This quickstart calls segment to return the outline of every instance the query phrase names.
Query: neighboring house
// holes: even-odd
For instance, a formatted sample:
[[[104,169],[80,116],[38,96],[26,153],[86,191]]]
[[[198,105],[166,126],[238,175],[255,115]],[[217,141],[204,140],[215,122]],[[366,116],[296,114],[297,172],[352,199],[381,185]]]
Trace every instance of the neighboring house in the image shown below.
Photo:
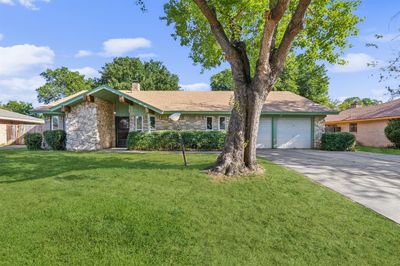
[[[29,116],[17,113],[2,109],[0,109],[0,146],[15,144],[23,144],[23,137],[26,133],[31,132],[41,132],[41,125],[44,124],[44,120]]]
[[[384,147],[393,145],[385,136],[384,130],[390,120],[396,119],[400,119],[400,99],[377,105],[365,107],[359,107],[356,105],[349,109],[341,112],[337,115],[328,115],[326,119],[327,131],[335,131],[350,132],[355,135],[358,143],[367,146]]]
[[[140,84],[134,83],[130,91],[122,91],[103,86],[87,91],[83,91],[38,108],[35,112],[44,114],[46,118],[46,130],[64,129],[67,134],[67,150],[95,150],[116,147],[126,147],[128,132],[133,131],[149,131],[175,129],[175,125],[168,119],[169,115],[177,112],[181,113],[180,127],[184,130],[227,130],[231,109],[233,105],[233,92],[220,92],[150,91],[140,91]],[[318,146],[321,135],[324,129],[324,119],[327,114],[338,113],[302,97],[289,92],[270,92],[262,111],[257,147],[262,148],[313,148]]]

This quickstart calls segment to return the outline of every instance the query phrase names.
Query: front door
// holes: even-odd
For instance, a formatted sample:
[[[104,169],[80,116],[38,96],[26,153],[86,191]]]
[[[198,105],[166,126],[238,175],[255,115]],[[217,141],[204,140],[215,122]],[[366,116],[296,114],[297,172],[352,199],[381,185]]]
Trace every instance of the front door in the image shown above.
[[[116,146],[119,147],[127,147],[127,142],[129,130],[129,117],[116,117]]]

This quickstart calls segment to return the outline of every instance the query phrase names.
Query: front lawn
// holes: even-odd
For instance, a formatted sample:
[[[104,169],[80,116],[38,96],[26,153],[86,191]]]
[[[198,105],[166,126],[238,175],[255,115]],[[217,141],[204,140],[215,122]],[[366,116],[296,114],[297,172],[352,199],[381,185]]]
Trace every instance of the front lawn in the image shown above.
[[[0,264],[9,265],[33,264],[38,265],[124,265],[159,264],[180,265],[269,265],[281,264],[312,265],[394,265],[400,261],[400,226],[358,205],[294,172],[265,161],[260,161],[267,169],[265,176],[242,179],[238,181],[220,182],[213,181],[200,171],[210,164],[216,158],[214,154],[188,155],[190,167],[184,170],[180,154],[161,153],[138,154],[0,151]]]
[[[393,148],[389,148],[381,147],[383,148],[375,147],[361,146],[357,145],[356,147],[356,151],[370,152],[375,153],[391,154],[400,155],[400,149]]]

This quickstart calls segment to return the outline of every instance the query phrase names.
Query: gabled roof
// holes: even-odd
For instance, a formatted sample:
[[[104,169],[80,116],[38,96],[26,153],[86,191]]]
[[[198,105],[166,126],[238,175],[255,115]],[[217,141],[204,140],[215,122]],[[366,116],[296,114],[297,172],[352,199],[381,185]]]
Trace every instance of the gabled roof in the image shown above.
[[[233,105],[233,97],[234,93],[231,91],[209,91],[205,92],[195,91],[190,92],[186,91],[138,91],[116,90],[106,86],[102,86],[89,91],[83,91],[52,103],[38,108],[34,111],[42,113],[59,111],[62,106],[72,104],[82,100],[84,95],[90,95],[105,90],[127,99],[160,114],[167,114],[175,112],[188,113],[225,113],[229,114]],[[269,93],[262,111],[263,114],[278,114],[282,113],[303,114],[319,114],[338,113],[330,109],[315,103],[303,97],[290,92],[274,92]]]
[[[325,118],[327,123],[347,122],[362,120],[380,120],[387,119],[400,118],[400,99],[380,104],[366,107],[358,107],[345,110],[336,115],[329,115]]]
[[[10,111],[2,109],[0,109],[0,120],[14,121],[23,123],[34,124],[44,124],[44,121],[41,119],[25,115]]]

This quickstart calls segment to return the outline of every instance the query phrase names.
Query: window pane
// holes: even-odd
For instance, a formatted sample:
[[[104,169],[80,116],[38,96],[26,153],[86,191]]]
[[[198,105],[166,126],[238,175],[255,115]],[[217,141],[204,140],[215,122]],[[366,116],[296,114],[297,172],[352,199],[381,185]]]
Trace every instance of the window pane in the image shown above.
[[[213,126],[212,128],[212,117],[207,117],[207,130],[212,130]]]
[[[220,130],[225,130],[226,128],[226,118],[224,117],[220,117],[219,120],[219,126]]]
[[[150,128],[151,130],[155,130],[155,122],[156,124],[155,118],[156,117],[152,116],[150,118]]]
[[[143,129],[143,125],[141,124],[143,124],[143,120],[142,116],[138,116],[137,118],[136,116],[136,130],[140,131],[141,130]]]
[[[58,130],[59,128],[59,117],[57,116],[53,116],[52,119],[52,130]]]
[[[355,123],[351,123],[350,126],[349,131],[352,132],[357,132],[357,124]]]

